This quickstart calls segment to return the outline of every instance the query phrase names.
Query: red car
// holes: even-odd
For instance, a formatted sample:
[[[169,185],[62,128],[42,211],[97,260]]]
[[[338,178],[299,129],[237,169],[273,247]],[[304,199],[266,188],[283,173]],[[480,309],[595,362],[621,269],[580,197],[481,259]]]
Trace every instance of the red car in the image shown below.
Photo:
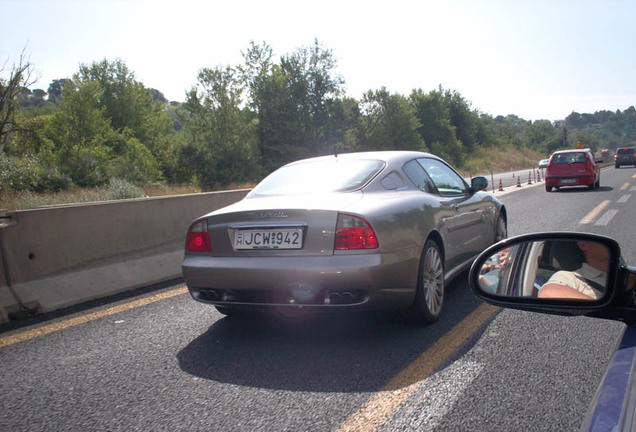
[[[587,186],[590,190],[600,186],[600,168],[595,159],[590,149],[573,149],[554,152],[551,157],[545,173],[545,183],[546,191],[551,192],[553,187],[557,189],[566,186]]]

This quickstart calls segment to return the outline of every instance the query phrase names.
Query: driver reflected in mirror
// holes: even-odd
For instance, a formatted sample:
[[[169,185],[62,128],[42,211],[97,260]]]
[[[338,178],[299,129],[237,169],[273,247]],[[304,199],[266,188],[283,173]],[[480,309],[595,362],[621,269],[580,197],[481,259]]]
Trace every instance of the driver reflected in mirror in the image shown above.
[[[538,298],[558,298],[592,300],[596,300],[602,297],[605,290],[607,279],[607,270],[609,262],[609,251],[607,247],[601,243],[586,241],[577,241],[576,244],[583,258],[579,268],[571,271],[563,270],[554,273],[550,278],[539,290]]]

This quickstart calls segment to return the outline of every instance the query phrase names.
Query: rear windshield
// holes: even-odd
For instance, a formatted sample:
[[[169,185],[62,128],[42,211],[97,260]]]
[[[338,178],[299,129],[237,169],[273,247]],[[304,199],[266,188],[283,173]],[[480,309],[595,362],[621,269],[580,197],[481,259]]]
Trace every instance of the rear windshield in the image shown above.
[[[553,155],[551,163],[554,164],[560,164],[581,163],[586,163],[586,154],[582,152],[573,152],[571,153],[560,153]]]
[[[621,155],[626,154],[634,153],[634,148],[622,148],[617,150],[617,154]]]
[[[299,195],[309,193],[344,192],[359,189],[368,183],[384,166],[384,162],[379,160],[355,159],[340,159],[334,157],[330,158],[304,162],[282,167],[268,176],[250,192],[249,196],[280,195]]]

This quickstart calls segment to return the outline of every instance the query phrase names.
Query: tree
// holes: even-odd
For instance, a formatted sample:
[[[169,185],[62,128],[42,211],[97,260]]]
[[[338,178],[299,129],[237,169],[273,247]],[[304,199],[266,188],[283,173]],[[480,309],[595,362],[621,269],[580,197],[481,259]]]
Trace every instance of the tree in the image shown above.
[[[49,101],[57,104],[61,98],[63,88],[65,83],[70,80],[63,78],[65,79],[56,79],[52,81],[48,88],[48,99]]]
[[[463,158],[464,151],[455,134],[455,127],[451,124],[450,117],[450,100],[440,87],[439,89],[424,93],[421,89],[412,91],[409,99],[419,123],[418,132],[430,151],[434,154],[456,165],[461,165]]]
[[[273,52],[271,47],[263,41],[261,45],[256,45],[254,41],[250,41],[250,45],[246,52],[242,53],[244,60],[244,64],[237,67],[240,82],[247,91],[249,98],[249,105],[256,114],[258,121],[257,125],[259,142],[259,157],[262,158],[265,152],[265,115],[268,108],[265,104],[266,85],[272,70],[273,62],[272,64]]]
[[[478,116],[475,112],[471,110],[470,103],[463,98],[457,91],[446,91],[445,96],[448,100],[449,106],[450,123],[455,129],[455,136],[460,141],[466,152],[471,152],[475,146],[480,144],[477,134],[478,130]]]
[[[18,63],[7,69],[7,61],[0,70],[0,74],[8,70],[9,74],[8,78],[0,78],[0,146],[5,143],[12,132],[19,129],[19,125],[16,121],[16,114],[19,110],[19,104],[18,97],[23,91],[36,82],[33,73],[31,64],[27,58],[24,49],[20,56]]]
[[[192,169],[190,181],[195,180],[202,186],[212,188],[221,185],[252,179],[257,165],[252,143],[253,131],[247,112],[241,108],[241,101],[242,88],[236,78],[235,70],[230,67],[203,68],[198,74],[198,84],[189,91],[183,107],[187,114],[182,131],[180,133],[181,147],[178,151],[180,163]]]
[[[419,123],[413,107],[406,98],[398,94],[390,94],[384,87],[379,90],[365,93],[362,103],[363,120],[366,132],[364,148],[368,150],[412,150],[421,151],[426,150],[425,142],[418,133]]]
[[[110,150],[106,143],[113,132],[107,119],[104,114],[105,109],[99,106],[102,93],[102,89],[98,82],[90,80],[81,80],[77,75],[73,80],[65,83],[60,104],[60,109],[53,118],[52,131],[52,138],[56,144],[56,153],[59,166],[63,167],[63,171],[70,176],[74,183],[80,186],[93,186],[98,185],[106,181],[105,164],[110,155]]]
[[[104,116],[110,120],[110,125],[116,132],[124,135],[127,139],[109,141],[117,154],[123,154],[128,151],[120,146],[132,137],[149,150],[151,155],[156,159],[163,168],[167,169],[167,148],[173,132],[173,123],[169,115],[163,111],[163,102],[153,100],[152,92],[135,79],[134,73],[130,71],[122,60],[109,61],[105,59],[100,62],[95,62],[90,65],[82,65],[76,79],[82,82],[97,82],[101,90],[97,105],[103,109]]]
[[[525,129],[525,145],[526,147],[544,154],[548,154],[562,146],[561,131],[557,129],[549,122],[538,121],[533,123]]]
[[[148,89],[152,97],[153,101],[163,103],[167,103],[168,101],[163,94],[163,93],[158,90],[153,88]]]

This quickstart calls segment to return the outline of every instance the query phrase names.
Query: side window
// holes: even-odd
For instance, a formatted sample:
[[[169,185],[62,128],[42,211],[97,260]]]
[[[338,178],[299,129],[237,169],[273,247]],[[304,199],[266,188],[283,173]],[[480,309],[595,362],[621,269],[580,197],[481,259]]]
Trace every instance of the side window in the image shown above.
[[[416,186],[420,190],[429,193],[437,193],[437,192],[433,183],[421,166],[416,160],[408,162],[403,166],[403,170],[406,175]]]
[[[394,190],[402,188],[406,186],[402,178],[394,171],[385,176],[382,180],[381,183],[386,189],[390,190]]]
[[[440,194],[444,196],[462,195],[467,193],[467,185],[465,182],[454,170],[444,163],[436,159],[422,158],[417,160],[418,162],[426,172],[435,185]]]

